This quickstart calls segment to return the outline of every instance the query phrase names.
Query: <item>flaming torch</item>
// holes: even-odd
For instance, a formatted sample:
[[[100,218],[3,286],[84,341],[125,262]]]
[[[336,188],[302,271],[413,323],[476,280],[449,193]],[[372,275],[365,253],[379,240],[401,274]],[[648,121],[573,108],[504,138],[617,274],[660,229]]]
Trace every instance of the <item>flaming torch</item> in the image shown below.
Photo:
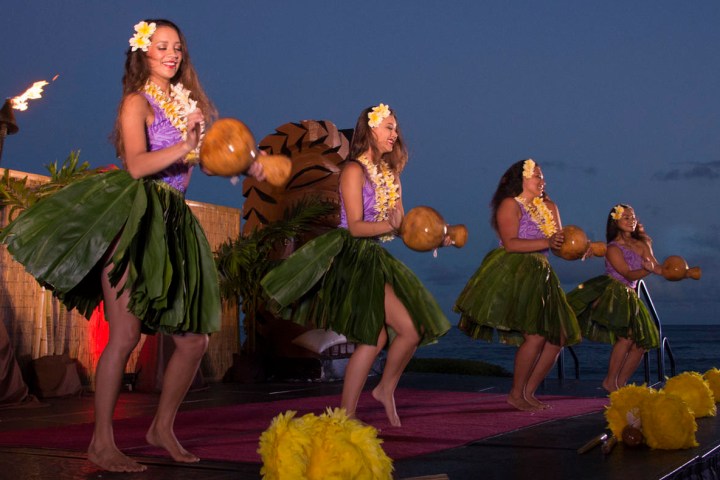
[[[27,110],[28,106],[28,100],[41,98],[43,90],[43,88],[50,83],[44,80],[36,82],[22,94],[12,98],[8,98],[0,110],[0,160],[1,162],[4,140],[6,136],[14,134],[18,132],[19,128],[17,124],[12,110],[15,109],[21,111]],[[55,75],[52,80],[53,81],[57,79],[59,75]]]

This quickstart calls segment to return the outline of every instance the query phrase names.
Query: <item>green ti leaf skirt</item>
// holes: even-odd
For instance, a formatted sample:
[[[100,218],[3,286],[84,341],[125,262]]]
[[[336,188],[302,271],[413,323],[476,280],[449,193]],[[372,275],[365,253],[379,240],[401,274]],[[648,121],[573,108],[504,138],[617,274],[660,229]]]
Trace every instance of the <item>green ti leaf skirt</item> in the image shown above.
[[[509,253],[501,247],[488,253],[477,270],[468,281],[455,303],[454,310],[461,314],[458,328],[473,338],[492,341],[496,332],[500,342],[518,346],[524,342],[524,334],[541,335],[555,345],[572,345],[581,342],[580,330],[575,314],[568,304],[560,283],[547,258],[539,253]]]
[[[269,308],[283,317],[308,326],[329,329],[342,334],[352,341],[375,346],[381,330],[385,327],[384,289],[386,284],[390,285],[407,310],[421,338],[421,344],[432,343],[450,329],[450,324],[434,298],[410,269],[390,254],[376,241],[366,238],[354,238],[346,229],[338,228],[309,241],[265,276],[261,283],[268,300]],[[391,342],[395,334],[388,326],[388,332]]]
[[[621,282],[607,275],[600,275],[584,282],[567,294],[567,298],[570,305],[576,313],[583,336],[588,339],[599,342],[614,344],[619,337],[632,339],[634,343],[645,349],[653,349],[659,347],[659,332],[647,308],[634,290]]]
[[[69,310],[75,308],[88,319],[102,299],[100,275],[107,261],[115,264],[110,276],[112,284],[118,285],[126,271],[127,275],[121,289],[130,291],[129,311],[140,319],[145,333],[161,331],[165,333],[209,333],[219,330],[221,309],[217,273],[212,252],[201,226],[185,202],[183,194],[162,182],[148,179],[134,180],[125,170],[115,170],[82,179],[67,186],[24,211],[0,233],[0,242],[6,244],[10,253],[39,282],[50,289]],[[108,258],[112,244],[116,246],[112,258]]]

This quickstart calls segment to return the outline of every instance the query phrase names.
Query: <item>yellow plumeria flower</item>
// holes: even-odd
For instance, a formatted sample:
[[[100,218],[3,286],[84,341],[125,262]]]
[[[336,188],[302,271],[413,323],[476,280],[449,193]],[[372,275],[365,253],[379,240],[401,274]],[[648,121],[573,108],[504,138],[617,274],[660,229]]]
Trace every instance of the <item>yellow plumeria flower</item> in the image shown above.
[[[373,109],[378,112],[384,118],[390,115],[390,110],[388,106],[382,103],[381,103],[376,107]]]
[[[131,38],[130,37],[129,43],[132,48],[132,51],[135,51],[139,49],[147,53],[149,47],[151,43],[148,37],[144,36],[139,36],[141,35],[137,34]]]
[[[155,32],[156,28],[156,23],[150,23],[149,25],[146,21],[142,21],[134,26],[134,30],[136,31],[138,35],[149,37]]]
[[[524,161],[523,166],[523,171],[522,176],[525,178],[532,178],[534,174],[534,172],[536,165],[535,161],[531,159],[528,159]]]
[[[372,109],[368,114],[368,124],[371,128],[375,128],[380,125],[381,122],[390,115],[390,111],[389,106],[382,103]]]
[[[156,23],[149,23],[142,21],[134,26],[135,34],[129,39],[129,43],[132,48],[132,51],[141,50],[147,53],[148,48],[151,44],[150,38],[154,33],[156,29]]]
[[[624,207],[620,205],[616,205],[613,210],[611,214],[611,218],[615,219],[613,220],[618,220],[622,218],[622,215],[624,211]]]

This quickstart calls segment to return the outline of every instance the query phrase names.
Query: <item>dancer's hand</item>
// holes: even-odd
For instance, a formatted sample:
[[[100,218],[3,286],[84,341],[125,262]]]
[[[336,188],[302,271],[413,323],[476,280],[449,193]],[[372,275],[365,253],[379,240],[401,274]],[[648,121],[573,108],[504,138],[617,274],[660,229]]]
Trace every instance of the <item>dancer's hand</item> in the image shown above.
[[[395,233],[399,233],[402,223],[402,212],[397,206],[388,212],[388,218],[387,220],[391,227]]]
[[[204,118],[202,111],[199,108],[187,115],[187,133],[185,141],[190,151],[194,150],[198,145],[200,140]]]
[[[564,234],[562,230],[559,230],[551,236],[548,240],[549,248],[554,249],[558,249],[562,247],[564,240]]]
[[[247,170],[246,175],[253,177],[257,180],[263,182],[266,178],[266,176],[262,164],[258,161],[254,161]]]

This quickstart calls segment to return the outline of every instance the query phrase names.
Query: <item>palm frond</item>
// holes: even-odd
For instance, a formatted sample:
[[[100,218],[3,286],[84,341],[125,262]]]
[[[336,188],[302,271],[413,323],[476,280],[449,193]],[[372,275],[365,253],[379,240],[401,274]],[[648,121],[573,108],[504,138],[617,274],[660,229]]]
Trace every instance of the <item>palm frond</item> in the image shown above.
[[[309,231],[324,218],[335,212],[339,206],[316,197],[306,197],[284,212],[283,219],[266,225],[262,228],[256,229],[249,235],[230,240],[219,246],[215,253],[215,258],[219,275],[221,297],[225,299],[241,299],[242,310],[245,314],[244,327],[247,338],[246,348],[251,352],[255,349],[256,313],[263,297],[260,281],[273,268],[281,262],[278,252],[302,234]]]
[[[37,202],[73,182],[92,174],[97,173],[98,169],[90,169],[88,162],[79,163],[79,151],[72,151],[59,168],[57,161],[45,166],[50,175],[50,180],[46,183],[28,187],[28,176],[21,179],[10,177],[9,170],[6,170],[0,182],[0,207],[5,206],[10,207],[9,216],[11,220],[19,210],[28,208]]]
[[[249,236],[242,236],[224,243],[217,249],[215,257],[220,277],[221,295],[225,298],[241,298],[244,304],[247,300],[257,298],[260,293],[260,279],[279,262],[274,253],[281,248],[311,229],[318,219],[328,216],[335,211],[337,205],[312,197],[306,197],[284,212],[283,219],[269,224],[260,229],[255,229]]]

